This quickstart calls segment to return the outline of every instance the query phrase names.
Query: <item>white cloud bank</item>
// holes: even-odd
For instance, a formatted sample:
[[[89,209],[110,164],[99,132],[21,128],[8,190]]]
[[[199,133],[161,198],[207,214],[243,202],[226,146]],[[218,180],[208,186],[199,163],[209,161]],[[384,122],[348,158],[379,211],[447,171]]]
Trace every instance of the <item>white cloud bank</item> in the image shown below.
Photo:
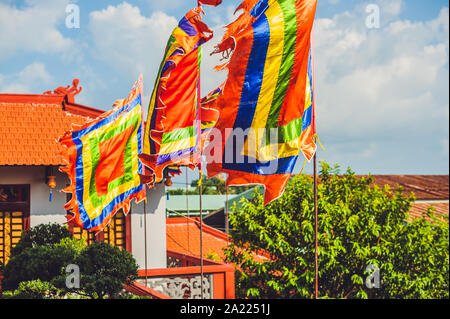
[[[40,90],[36,87],[41,87],[47,85],[51,83],[52,78],[46,69],[45,65],[39,62],[35,62],[26,66],[23,70],[17,73],[6,75],[0,74],[0,93],[31,93],[35,89]],[[38,91],[33,93],[44,93]]]
[[[164,49],[169,36],[177,23],[176,19],[160,11],[153,13],[150,17],[146,17],[141,14],[140,9],[126,2],[124,2],[116,6],[108,6],[105,10],[91,12],[90,16],[89,29],[93,38],[95,58],[105,62],[118,71],[128,74],[131,72],[143,72],[146,79],[152,76],[157,70],[161,61]]]
[[[0,62],[14,56],[15,53],[20,52],[54,53],[63,54],[69,54],[75,47],[72,40],[63,36],[57,27],[64,22],[65,14],[65,8],[70,0],[27,0],[25,8],[18,8],[12,5],[0,3]]]
[[[338,14],[329,19],[317,19],[315,25],[316,81],[319,136],[327,148],[326,152],[320,151],[319,156],[329,161],[351,166],[362,172],[395,173],[448,172],[449,110],[449,39],[449,10],[445,7],[433,20],[420,22],[400,20],[403,1],[378,0],[381,11],[381,29],[368,29],[365,24],[367,14],[362,4],[349,11]],[[126,92],[139,73],[144,73],[145,93],[148,99],[168,38],[179,19],[157,10],[147,18],[137,6],[125,2],[90,13],[88,27],[81,44],[90,44],[83,53],[84,62],[78,60],[85,95],[91,91],[98,95],[102,92],[114,98],[120,98],[108,88],[113,82]],[[64,23],[66,0],[27,0],[25,6],[17,9],[11,1],[0,3],[0,63],[12,59],[17,52],[66,55],[77,49],[73,40],[63,36],[57,27]],[[0,73],[0,91],[13,93],[40,92],[34,85],[51,89],[52,78],[43,62],[36,62],[24,66],[10,74]],[[233,7],[227,6],[225,18],[219,15],[210,17],[216,37],[204,47],[202,81],[205,94],[225,79],[226,74],[210,71],[220,56],[209,57],[209,53],[221,37],[222,25],[229,22]],[[97,63],[108,66],[117,79],[106,79]],[[100,91],[96,91],[96,82],[104,84]],[[86,96],[85,101],[95,100]]]
[[[364,24],[365,15],[362,7],[336,15],[331,19],[317,19],[314,32],[315,40],[318,126],[320,139],[330,148],[320,154],[329,160],[351,165],[356,158],[365,158],[375,171],[381,171],[383,165],[399,169],[412,170],[414,164],[417,171],[427,169],[433,154],[437,155],[440,165],[439,169],[447,170],[448,154],[441,153],[443,141],[448,141],[449,99],[448,93],[449,29],[449,9],[444,7],[434,20],[423,22],[413,22],[396,18],[401,11],[401,1],[390,2],[388,7],[383,7],[385,1],[380,1],[382,22],[384,11],[388,16],[388,22],[381,25],[381,29],[368,29]],[[356,166],[364,166],[362,162]]]

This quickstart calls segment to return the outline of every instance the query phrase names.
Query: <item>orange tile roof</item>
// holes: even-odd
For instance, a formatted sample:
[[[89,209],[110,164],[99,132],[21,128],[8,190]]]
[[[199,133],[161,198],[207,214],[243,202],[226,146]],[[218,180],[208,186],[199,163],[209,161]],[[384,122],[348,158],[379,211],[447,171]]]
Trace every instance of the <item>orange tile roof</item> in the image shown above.
[[[442,201],[436,202],[429,201],[425,202],[416,202],[412,204],[410,211],[410,218],[413,219],[417,218],[426,217],[427,210],[432,206],[433,208],[434,206],[434,214],[435,214],[437,218],[443,219],[448,221],[449,213],[449,202],[447,201]]]
[[[179,217],[175,218],[166,218],[166,240],[167,250],[175,251],[179,253],[188,254],[196,256],[200,256],[200,224],[199,219]],[[224,256],[222,249],[228,245],[227,236],[226,234],[204,224],[202,225],[203,232],[203,257],[205,257],[209,254],[214,253],[218,255],[223,262]]]
[[[64,164],[60,155],[61,147],[57,141],[65,132],[71,129],[72,124],[83,124],[88,120],[105,112],[73,103],[73,98],[63,94],[59,95],[0,94],[0,165],[59,165]]]
[[[389,185],[391,188],[396,189],[397,185],[402,186],[405,194],[414,193],[417,200],[426,200],[449,199],[449,175],[372,175],[374,179],[374,183],[379,186]]]
[[[175,218],[166,218],[166,240],[167,250],[173,251],[184,254],[200,257],[200,225],[199,218],[194,218],[179,217]],[[225,262],[225,257],[223,251],[223,249],[229,245],[228,236],[224,233],[203,223],[202,227],[203,231],[202,241],[203,245],[203,257],[208,258],[210,254],[216,255],[220,258],[220,262]],[[255,260],[262,261],[267,260],[269,256],[265,256],[263,252],[257,252],[259,253],[254,255]]]

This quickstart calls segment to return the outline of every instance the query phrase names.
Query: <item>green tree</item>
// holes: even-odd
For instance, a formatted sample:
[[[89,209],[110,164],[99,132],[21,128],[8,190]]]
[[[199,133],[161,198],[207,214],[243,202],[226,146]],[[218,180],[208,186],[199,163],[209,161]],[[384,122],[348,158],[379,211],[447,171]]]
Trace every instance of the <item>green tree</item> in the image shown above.
[[[215,194],[222,195],[226,193],[226,182],[216,177],[208,178],[204,177],[202,184],[202,194],[211,195]],[[228,194],[239,194],[252,188],[254,186],[233,186],[228,188]],[[195,194],[199,194],[198,180],[194,180],[190,183],[192,187],[196,187]]]
[[[137,279],[138,266],[133,256],[127,250],[121,250],[106,243],[97,242],[82,250],[74,262],[80,269],[80,287],[68,289],[65,285],[65,276],[61,276],[54,282],[56,286],[69,292],[75,293],[97,299],[102,299],[106,297],[114,298],[118,296],[123,289],[123,284],[129,284]]]
[[[71,238],[72,236],[71,232],[66,227],[56,223],[50,223],[48,224],[42,224],[32,227],[30,230],[23,232],[21,238],[17,244],[12,250],[12,256],[17,255],[27,248],[29,248],[51,244],[56,244],[60,242],[63,238]]]
[[[203,177],[202,184],[202,194],[225,194],[225,181],[215,177],[211,178],[209,178]],[[196,193],[199,194],[199,188],[198,181],[200,180],[194,180],[190,183],[192,187],[196,187]]]
[[[176,188],[178,189],[168,189],[169,196],[170,195],[183,195],[185,194],[185,190],[180,188]]]
[[[322,163],[318,189],[319,296],[331,298],[449,298],[449,224],[435,219],[430,211],[430,219],[418,219],[410,222],[408,214],[414,196],[405,196],[401,190],[393,191],[387,187],[381,188],[373,185],[372,178],[358,178],[350,169],[341,176],[337,165],[333,171],[327,163]],[[242,208],[229,217],[231,228],[231,245],[224,251],[228,261],[236,264],[240,270],[236,270],[237,295],[241,297],[258,298],[312,298],[314,294],[315,263],[314,242],[314,200],[312,178],[303,175],[292,178],[283,196],[276,201],[263,208],[263,197],[256,191],[254,200],[241,200]],[[367,288],[365,282],[369,274],[366,270],[370,264],[378,267],[381,281],[379,288]],[[254,251],[263,252],[269,259],[261,262],[254,258]]]
[[[4,265],[2,272],[4,276],[2,282],[4,290],[13,290],[18,288],[21,282],[31,281],[35,280],[50,281],[61,274],[62,268],[73,262],[75,258],[84,245],[80,240],[73,239],[71,234],[66,227],[55,223],[42,224],[32,227],[29,231],[23,232],[21,238],[17,244],[12,250],[11,257],[7,265]]]
[[[8,291],[4,292],[2,298],[7,299],[55,299],[60,297],[61,291],[48,282],[43,282],[39,280],[27,281],[21,282],[16,290],[12,291]]]
[[[20,253],[12,257],[4,268],[2,284],[2,288],[5,290],[14,290],[18,288],[20,283],[26,281],[39,280],[47,282],[51,282],[55,278],[59,276],[63,273],[63,268],[70,264],[73,264],[77,253],[75,249],[69,246],[61,245],[44,245],[25,249]]]

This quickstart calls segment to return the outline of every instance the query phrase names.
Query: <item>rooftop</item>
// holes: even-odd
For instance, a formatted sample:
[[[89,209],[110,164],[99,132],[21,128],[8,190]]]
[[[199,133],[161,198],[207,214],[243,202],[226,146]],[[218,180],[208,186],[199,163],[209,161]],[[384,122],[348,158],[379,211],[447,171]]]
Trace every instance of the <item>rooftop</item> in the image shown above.
[[[166,218],[166,240],[167,249],[182,253],[196,256],[200,256],[200,223],[197,219],[180,217],[181,218]],[[208,254],[214,253],[218,255],[223,262],[224,256],[222,249],[228,245],[228,236],[224,233],[217,230],[204,224],[202,225],[203,232],[203,256],[206,258]]]
[[[0,94],[0,165],[62,165],[61,146],[57,141],[64,133],[72,128],[72,124],[81,125],[104,112],[93,108],[81,105],[75,103],[74,96],[82,90],[77,87],[78,82],[74,80],[72,88],[61,88],[41,94]]]
[[[166,218],[166,240],[167,250],[175,251],[179,253],[200,257],[200,223],[198,218],[189,218],[182,217],[178,218]],[[228,235],[203,223],[202,227],[203,233],[202,239],[203,253],[203,257],[211,259],[211,255],[220,258],[220,262],[225,262],[225,257],[223,251],[223,249],[229,245]],[[255,258],[259,260],[264,260],[268,258],[255,253]]]
[[[407,194],[414,193],[417,200],[449,200],[449,175],[372,175],[374,179],[375,184],[381,187],[388,185],[396,190],[397,185],[403,187],[404,192]]]
[[[166,202],[166,209],[168,212],[172,212],[187,213],[187,206],[190,212],[197,213],[200,211],[200,200],[199,195],[169,195],[168,199]],[[204,213],[211,212],[215,211],[224,207],[226,202],[226,195],[202,195],[202,210]],[[229,195],[228,198],[229,200],[235,197],[237,195]],[[185,202],[188,200],[188,203]]]

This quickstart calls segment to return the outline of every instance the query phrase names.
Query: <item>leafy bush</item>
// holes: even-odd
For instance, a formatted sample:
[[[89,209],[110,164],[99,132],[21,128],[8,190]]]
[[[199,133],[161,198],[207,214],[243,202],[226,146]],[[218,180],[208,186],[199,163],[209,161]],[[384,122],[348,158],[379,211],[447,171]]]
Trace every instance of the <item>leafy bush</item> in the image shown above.
[[[215,251],[211,249],[210,248],[206,254],[205,253],[205,258],[218,262],[221,262],[221,259],[218,253]]]
[[[75,250],[76,255],[77,257],[86,246],[86,243],[84,239],[68,238],[62,238],[60,242],[54,245],[56,247],[64,247]]]
[[[34,227],[22,234],[21,238],[17,245],[14,249],[10,260],[3,270],[3,289],[9,290],[13,290],[18,288],[21,282],[36,280],[51,281],[56,277],[60,275],[64,267],[72,263],[85,245],[83,240],[74,239],[66,227],[56,224],[42,224]]]
[[[4,290],[14,290],[18,288],[20,283],[26,281],[38,280],[50,282],[62,273],[64,267],[69,264],[73,264],[76,256],[77,256],[77,251],[70,247],[62,245],[46,245],[27,248],[19,254],[12,257],[4,268],[2,286]]]
[[[83,240],[74,239],[66,228],[57,224],[48,224],[35,226],[29,231],[23,234],[7,265],[3,269],[4,277],[2,283],[3,290],[11,290],[8,293],[11,298],[44,298],[55,296],[53,287],[58,287],[58,297],[63,291],[66,298],[79,298],[85,296],[92,298],[116,297],[125,298],[132,298],[127,295],[121,294],[124,283],[129,284],[137,278],[138,267],[135,260],[130,253],[104,243],[95,243],[87,248]],[[80,279],[82,287],[70,289],[66,287],[66,267],[72,264],[79,265],[81,274]]]
[[[30,230],[23,232],[21,238],[17,244],[12,250],[11,255],[13,256],[19,254],[27,248],[31,248],[33,247],[59,243],[62,239],[67,238],[71,238],[72,236],[71,232],[66,227],[56,223],[51,223],[47,224],[42,224],[32,227]]]
[[[387,187],[381,188],[372,185],[372,178],[359,178],[349,169],[342,177],[337,166],[333,171],[328,164],[322,163],[318,195],[319,296],[331,298],[449,298],[449,224],[436,220],[418,219],[408,223],[410,205],[415,200],[413,196],[406,197],[401,191],[394,192]],[[303,175],[294,177],[290,182],[283,197],[263,208],[263,197],[257,191],[253,200],[242,200],[242,209],[229,215],[231,230],[231,244],[225,251],[227,260],[239,266],[236,275],[237,293],[238,297],[263,298],[312,298],[314,294],[315,268],[314,209],[314,198],[312,178]],[[377,265],[380,271],[380,288],[366,288],[365,281],[369,274],[365,268],[370,265]],[[268,261],[255,261],[253,252],[262,250],[272,258]]]
[[[40,280],[35,280],[31,281],[21,282],[16,290],[12,291],[7,291],[3,293],[3,298],[8,299],[54,299],[60,297],[61,291],[48,282],[43,282]]]
[[[121,250],[106,243],[96,242],[82,250],[79,255],[73,263],[79,266],[80,270],[80,288],[65,288],[65,276],[61,276],[55,281],[55,285],[65,289],[70,292],[95,298],[101,299],[107,296],[114,299],[123,289],[123,284],[129,284],[137,279],[138,266],[133,256],[127,250]]]

